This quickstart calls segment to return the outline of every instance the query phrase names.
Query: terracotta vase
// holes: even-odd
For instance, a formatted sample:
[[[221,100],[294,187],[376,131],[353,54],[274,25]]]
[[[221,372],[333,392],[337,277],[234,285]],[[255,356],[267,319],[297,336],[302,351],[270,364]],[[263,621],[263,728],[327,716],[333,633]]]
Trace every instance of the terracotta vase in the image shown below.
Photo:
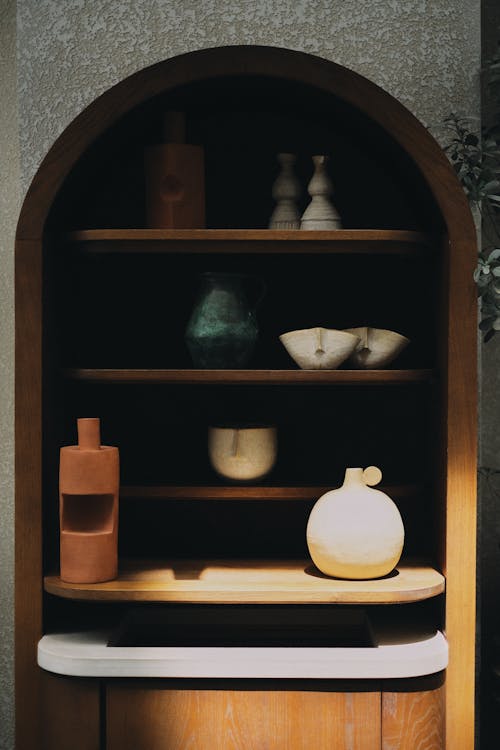
[[[384,493],[366,486],[377,484],[381,479],[381,471],[376,467],[370,467],[364,471],[360,468],[346,468],[344,483],[340,488],[325,493],[314,505],[307,524],[307,542],[311,557],[317,568],[326,575],[346,579],[371,579],[386,575],[394,569],[401,556],[404,540],[404,528],[400,514],[394,502]]]
[[[166,228],[177,229],[204,228],[205,224],[204,152],[202,146],[185,143],[185,125],[183,113],[172,112],[166,114],[164,126],[165,143],[148,147],[145,152],[146,204],[146,223],[149,228]]]
[[[61,580],[73,583],[95,583],[113,579],[117,576],[118,560],[117,550],[118,532],[119,457],[118,448],[100,445],[100,420],[96,418],[77,420],[78,432],[78,445],[61,447],[59,484],[60,494],[60,556]]]

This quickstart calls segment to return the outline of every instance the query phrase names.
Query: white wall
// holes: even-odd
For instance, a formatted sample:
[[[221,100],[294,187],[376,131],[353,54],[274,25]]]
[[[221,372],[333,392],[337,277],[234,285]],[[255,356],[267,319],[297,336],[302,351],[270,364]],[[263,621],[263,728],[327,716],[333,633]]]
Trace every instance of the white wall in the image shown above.
[[[195,49],[232,44],[258,44],[284,47],[322,56],[362,73],[400,100],[428,126],[436,126],[451,109],[476,116],[479,112],[480,0],[17,0],[9,0],[0,0],[0,52],[5,71],[1,78],[0,147],[2,158],[0,197],[2,230],[0,234],[0,371],[1,375],[0,462],[0,572],[1,595],[0,624],[4,635],[0,641],[0,749],[12,748],[12,681],[13,437],[12,414],[13,390],[13,323],[12,302],[13,234],[19,206],[19,195],[24,193],[48,148],[74,117],[98,95],[131,73],[164,59]],[[14,41],[17,27],[17,83]]]

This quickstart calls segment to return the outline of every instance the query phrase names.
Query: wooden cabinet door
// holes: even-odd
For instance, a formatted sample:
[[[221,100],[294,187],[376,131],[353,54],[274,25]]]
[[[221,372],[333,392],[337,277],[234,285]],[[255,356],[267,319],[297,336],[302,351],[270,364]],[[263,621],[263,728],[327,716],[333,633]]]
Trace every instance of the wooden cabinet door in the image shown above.
[[[382,750],[443,750],[445,744],[444,729],[445,725],[444,706],[444,685],[435,689],[416,692],[384,692],[382,696]]]
[[[315,690],[177,689],[144,686],[135,687],[124,684],[107,684],[107,750],[357,750],[379,750],[381,734],[381,695],[375,692],[338,693]]]
[[[41,670],[41,736],[36,746],[44,750],[100,750],[100,685],[98,679],[88,678],[63,677]]]

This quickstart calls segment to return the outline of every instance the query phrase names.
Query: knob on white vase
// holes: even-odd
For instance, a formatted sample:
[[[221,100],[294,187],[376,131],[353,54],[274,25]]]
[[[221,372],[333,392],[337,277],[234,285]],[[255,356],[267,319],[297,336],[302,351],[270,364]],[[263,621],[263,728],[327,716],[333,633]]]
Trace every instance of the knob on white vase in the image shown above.
[[[360,468],[347,468],[343,486],[322,495],[312,509],[307,526],[307,543],[312,560],[319,570],[329,576],[348,579],[369,579],[381,577],[391,572],[400,560],[404,542],[404,527],[399,511],[389,496],[368,486],[378,483],[381,479],[381,471],[375,467],[370,467],[364,471]]]

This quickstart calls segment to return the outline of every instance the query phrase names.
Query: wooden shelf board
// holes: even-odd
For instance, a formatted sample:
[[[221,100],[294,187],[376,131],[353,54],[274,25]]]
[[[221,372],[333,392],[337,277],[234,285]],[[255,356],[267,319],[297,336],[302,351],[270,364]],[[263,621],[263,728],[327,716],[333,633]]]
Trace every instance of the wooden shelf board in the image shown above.
[[[300,370],[296,369],[276,370],[260,370],[229,369],[215,370],[193,369],[111,369],[71,368],[65,370],[65,376],[70,379],[89,382],[138,384],[142,383],[196,384],[260,384],[275,385],[298,384],[375,385],[390,385],[412,383],[424,383],[433,381],[435,372],[431,369],[357,370]]]
[[[91,601],[135,601],[191,603],[285,603],[296,604],[319,603],[369,604],[389,604],[413,602],[437,596],[445,590],[444,577],[433,568],[412,562],[401,563],[394,574],[380,579],[365,581],[354,581],[334,579],[322,575],[309,560],[204,560],[142,561],[122,562],[117,580],[97,584],[83,584],[67,583],[53,575],[45,577],[45,589],[48,593],[66,598]]]
[[[265,486],[261,485],[205,486],[163,485],[165,486],[121,486],[120,491],[120,499],[152,500],[177,500],[181,499],[192,500],[282,500],[313,501],[335,486]],[[422,488],[416,485],[386,486],[380,486],[376,487],[392,497],[412,497],[418,495]]]
[[[419,254],[428,252],[433,245],[432,237],[422,232],[404,230],[350,229],[323,231],[248,229],[194,229],[184,230],[154,229],[87,229],[68,233],[65,239],[72,243],[78,243],[80,250],[91,253],[232,253],[347,253]]]

